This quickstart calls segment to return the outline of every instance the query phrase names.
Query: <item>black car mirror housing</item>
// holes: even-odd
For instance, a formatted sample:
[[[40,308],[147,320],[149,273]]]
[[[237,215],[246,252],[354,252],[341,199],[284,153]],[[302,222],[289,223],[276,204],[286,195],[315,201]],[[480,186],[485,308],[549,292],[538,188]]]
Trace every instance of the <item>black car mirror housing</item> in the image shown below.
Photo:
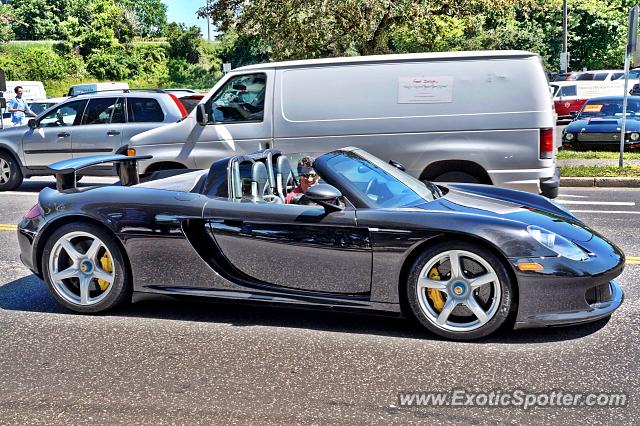
[[[207,116],[206,110],[204,104],[198,104],[196,107],[196,113],[197,123],[202,126],[206,126],[209,122],[209,118]]]
[[[343,196],[338,189],[328,184],[318,184],[308,188],[304,194],[306,198],[324,207],[327,212],[339,211],[344,209],[344,205],[339,202],[339,198]]]
[[[27,125],[28,123],[28,127],[32,129],[36,129],[37,127],[37,123],[35,119],[29,119]]]

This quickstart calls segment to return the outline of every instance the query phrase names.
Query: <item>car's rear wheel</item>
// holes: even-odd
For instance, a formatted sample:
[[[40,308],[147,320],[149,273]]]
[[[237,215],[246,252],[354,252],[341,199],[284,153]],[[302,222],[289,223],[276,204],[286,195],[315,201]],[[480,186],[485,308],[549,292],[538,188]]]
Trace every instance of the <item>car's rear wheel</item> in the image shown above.
[[[0,191],[7,191],[14,190],[22,184],[23,180],[23,176],[19,166],[15,159],[9,154],[5,152],[0,152]]]
[[[409,305],[414,315],[422,325],[431,331],[446,338],[458,340],[474,339],[486,336],[498,329],[509,316],[513,298],[513,285],[505,268],[499,258],[490,251],[478,245],[464,242],[439,243],[423,252],[416,260],[409,275],[407,283],[407,293]]]
[[[106,231],[98,227],[83,223],[65,225],[54,232],[46,243],[43,254],[42,266],[45,280],[57,301],[68,309],[84,313],[96,313],[112,309],[130,300],[131,290],[131,281],[122,251],[114,237]]]

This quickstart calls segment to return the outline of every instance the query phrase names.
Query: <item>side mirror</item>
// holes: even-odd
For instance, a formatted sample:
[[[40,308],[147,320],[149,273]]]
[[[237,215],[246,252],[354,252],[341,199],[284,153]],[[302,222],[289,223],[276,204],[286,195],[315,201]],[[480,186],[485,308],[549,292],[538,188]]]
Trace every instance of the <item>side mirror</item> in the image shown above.
[[[206,126],[209,122],[209,121],[204,104],[198,104],[196,107],[196,113],[197,123],[202,126]]]
[[[317,184],[307,189],[304,195],[306,198],[324,207],[327,212],[339,211],[344,209],[344,205],[340,204],[338,199],[342,196],[341,192],[336,188],[327,184]]]
[[[391,165],[404,172],[406,171],[406,167],[402,164],[394,160],[390,160],[389,163]]]
[[[28,127],[32,129],[36,129],[37,127],[37,123],[35,119],[29,119],[28,122]]]

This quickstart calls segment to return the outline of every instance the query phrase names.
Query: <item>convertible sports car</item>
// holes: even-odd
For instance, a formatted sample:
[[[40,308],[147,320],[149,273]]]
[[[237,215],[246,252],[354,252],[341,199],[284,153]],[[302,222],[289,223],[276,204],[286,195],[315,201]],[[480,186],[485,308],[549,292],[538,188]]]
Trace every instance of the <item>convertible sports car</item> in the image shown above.
[[[507,322],[518,327],[550,326],[580,323],[607,317],[623,303],[622,289],[612,280],[623,271],[624,255],[616,246],[583,224],[564,208],[541,196],[489,186],[422,182],[403,172],[400,163],[388,164],[360,149],[344,148],[317,157],[313,166],[322,180],[303,194],[309,204],[284,204],[285,195],[296,185],[298,177],[287,156],[273,149],[216,161],[210,169],[171,175],[165,171],[145,178],[137,175],[137,157],[101,156],[66,161],[49,166],[56,177],[57,189],[43,189],[37,204],[25,215],[18,228],[22,262],[45,281],[58,302],[75,312],[92,313],[108,310],[131,300],[133,291],[180,296],[196,296],[352,310],[366,310],[414,316],[425,328],[450,339],[472,339],[488,335]],[[76,188],[75,172],[105,161],[118,164],[122,183],[111,186]]]

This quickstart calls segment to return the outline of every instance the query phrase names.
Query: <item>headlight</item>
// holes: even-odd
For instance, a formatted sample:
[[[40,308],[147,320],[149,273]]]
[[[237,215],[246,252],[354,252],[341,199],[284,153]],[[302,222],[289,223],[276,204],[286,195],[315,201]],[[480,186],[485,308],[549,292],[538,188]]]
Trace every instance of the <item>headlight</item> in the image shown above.
[[[638,141],[636,140],[640,139],[640,134],[636,132],[634,132],[630,134],[630,139],[633,141]]]
[[[566,139],[564,140],[570,141],[574,139],[575,135],[572,133],[565,133],[564,138]]]
[[[588,257],[586,253],[579,247],[567,239],[557,234],[540,227],[531,224],[527,229],[531,236],[541,244],[560,255],[572,260],[586,260]]]

